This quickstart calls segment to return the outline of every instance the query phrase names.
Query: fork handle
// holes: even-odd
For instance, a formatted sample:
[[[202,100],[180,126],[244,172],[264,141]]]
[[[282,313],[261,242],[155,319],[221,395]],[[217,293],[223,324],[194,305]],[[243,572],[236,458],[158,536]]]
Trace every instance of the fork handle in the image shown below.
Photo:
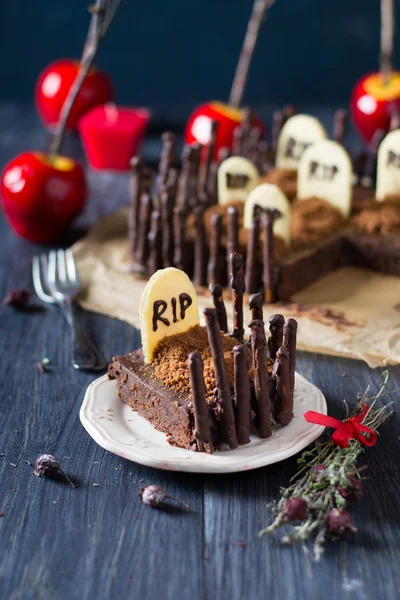
[[[79,320],[76,307],[71,300],[67,300],[60,304],[65,317],[70,327],[72,336],[72,364],[75,369],[84,370],[106,370],[108,363],[102,353],[96,347],[90,339],[82,327]]]

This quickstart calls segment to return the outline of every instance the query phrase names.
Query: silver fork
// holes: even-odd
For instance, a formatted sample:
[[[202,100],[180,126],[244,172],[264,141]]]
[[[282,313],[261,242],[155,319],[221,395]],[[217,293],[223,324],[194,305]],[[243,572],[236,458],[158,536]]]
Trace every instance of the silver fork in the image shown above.
[[[51,251],[48,256],[44,254],[33,257],[33,267],[32,271],[34,288],[39,298],[46,303],[59,304],[71,329],[72,339],[72,363],[75,369],[90,370],[103,370],[107,368],[107,361],[103,355],[89,338],[83,329],[78,319],[74,300],[80,289],[80,284],[76,270],[75,263],[72,251],[68,250]]]

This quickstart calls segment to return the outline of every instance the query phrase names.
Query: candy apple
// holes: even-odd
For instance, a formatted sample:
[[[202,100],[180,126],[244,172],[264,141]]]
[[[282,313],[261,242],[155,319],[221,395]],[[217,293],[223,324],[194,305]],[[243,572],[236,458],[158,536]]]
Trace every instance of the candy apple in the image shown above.
[[[50,243],[55,242],[70,223],[83,209],[87,195],[87,186],[84,171],[80,164],[68,158],[59,155],[54,158],[40,152],[25,152],[10,161],[3,172],[1,180],[1,195],[4,212],[11,227],[18,235],[34,243]]]
[[[79,62],[68,59],[62,59],[52,63],[41,72],[36,85],[35,94],[35,101],[37,110],[42,120],[47,127],[52,128],[57,125],[61,109],[80,67]],[[71,129],[76,128],[79,118],[94,106],[110,102],[113,98],[112,85],[109,76],[92,66],[79,91],[67,121],[67,127]]]
[[[204,104],[195,109],[187,123],[185,131],[185,142],[188,144],[198,143],[205,145],[209,143],[211,134],[211,124],[214,119],[219,123],[213,159],[217,159],[219,149],[222,147],[232,148],[234,130],[240,125],[243,119],[243,111],[215,101]],[[265,127],[258,117],[252,116],[252,125],[265,132]]]
[[[356,85],[353,90],[351,98],[351,108],[353,121],[363,138],[368,142],[370,142],[376,130],[381,129],[388,132],[392,115],[400,112],[400,72],[396,71],[392,71],[389,75],[386,84],[382,73],[378,72],[373,72],[361,78]]]

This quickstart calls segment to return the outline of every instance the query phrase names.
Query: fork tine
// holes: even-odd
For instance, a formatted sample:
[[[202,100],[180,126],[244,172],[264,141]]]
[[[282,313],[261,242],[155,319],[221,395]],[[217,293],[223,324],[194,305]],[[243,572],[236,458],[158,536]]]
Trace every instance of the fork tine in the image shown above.
[[[46,280],[47,268],[47,257],[44,255],[39,256],[34,256],[32,266],[32,275],[34,287],[37,295],[42,301],[49,303],[55,303],[53,297],[47,294],[47,284]]]
[[[57,272],[58,278],[61,284],[65,284],[67,281],[66,265],[65,260],[65,255],[63,250],[59,249],[57,252]]]
[[[70,248],[65,251],[65,255],[66,265],[68,277],[71,282],[75,282],[79,280],[77,275],[74,257],[71,248]]]
[[[56,252],[57,251],[53,250],[49,253],[48,264],[47,273],[48,277],[48,281],[50,289],[52,292],[56,287],[56,261],[57,257]]]

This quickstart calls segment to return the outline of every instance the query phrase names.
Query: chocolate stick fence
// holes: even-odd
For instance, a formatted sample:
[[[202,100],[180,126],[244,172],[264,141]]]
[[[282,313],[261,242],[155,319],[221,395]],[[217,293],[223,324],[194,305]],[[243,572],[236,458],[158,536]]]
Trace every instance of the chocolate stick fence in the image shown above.
[[[228,380],[222,346],[221,336],[217,317],[216,310],[211,308],[206,308],[203,312],[205,319],[214,367],[214,371],[216,382],[218,401],[221,407],[221,422],[224,439],[231,449],[237,448],[238,445],[236,433],[234,412]]]
[[[247,345],[239,345],[233,347],[234,357],[234,392],[235,414],[236,429],[238,444],[246,444],[250,442],[249,432],[250,428],[250,381],[248,369],[249,367],[249,355]]]
[[[258,319],[250,322],[251,334],[251,345],[253,358],[254,378],[254,387],[257,406],[256,416],[259,433],[261,438],[266,438],[270,437],[272,433],[271,426],[271,410],[269,377],[266,367],[266,344],[264,327],[264,323]]]
[[[233,327],[232,336],[242,343],[244,334],[243,303],[243,296],[246,290],[245,280],[243,268],[243,259],[241,255],[236,253],[230,255],[231,276],[230,283],[232,291],[233,315]]]
[[[196,351],[189,354],[189,371],[192,394],[194,413],[195,429],[194,434],[197,442],[198,450],[201,452],[207,451],[209,453],[213,453],[213,448],[209,424],[209,409],[206,400],[206,388],[204,380],[204,367],[202,358],[200,353]]]
[[[223,287],[218,283],[214,283],[216,284],[211,284],[209,288],[213,299],[213,303],[216,310],[219,326],[224,333],[228,333],[228,322],[226,309],[223,298]]]

